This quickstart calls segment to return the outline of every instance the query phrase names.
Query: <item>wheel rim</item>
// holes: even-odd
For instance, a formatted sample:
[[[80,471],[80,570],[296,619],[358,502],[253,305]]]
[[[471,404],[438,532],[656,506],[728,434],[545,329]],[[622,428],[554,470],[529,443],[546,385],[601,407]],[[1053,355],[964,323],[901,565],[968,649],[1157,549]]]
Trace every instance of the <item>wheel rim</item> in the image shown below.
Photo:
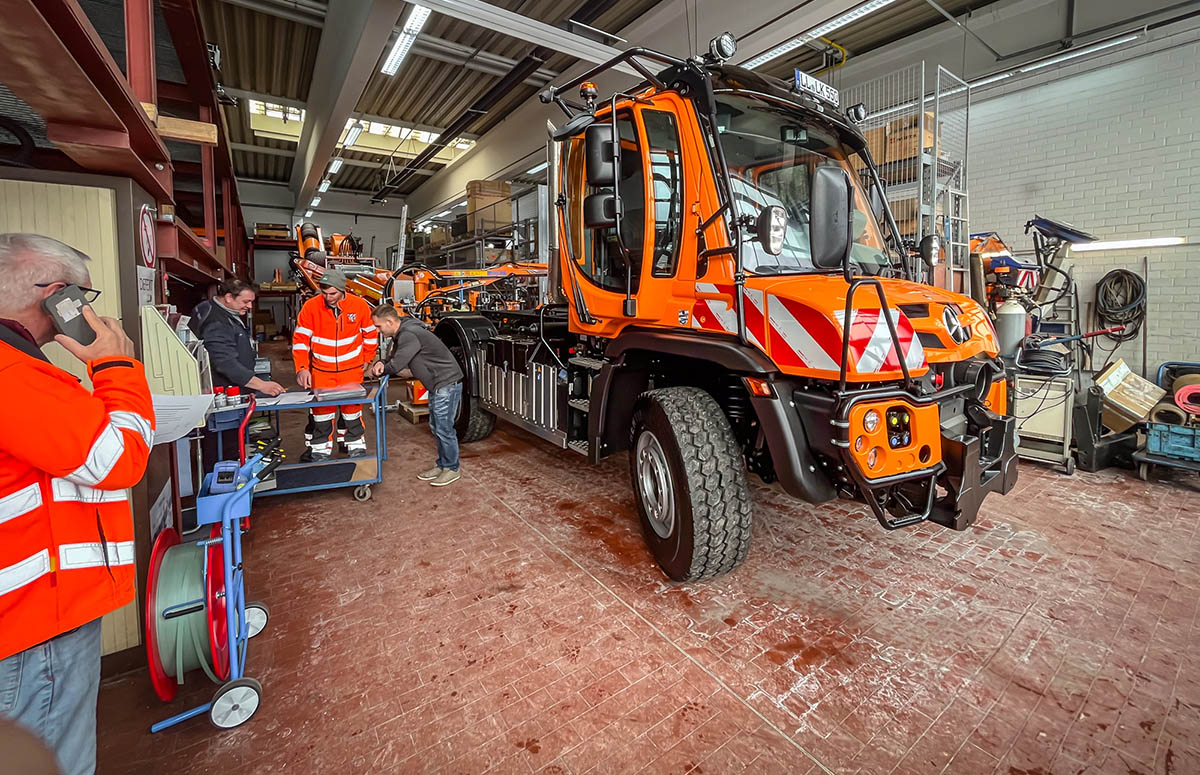
[[[635,449],[638,493],[651,527],[660,538],[666,539],[673,533],[675,525],[675,506],[671,473],[663,449],[653,433],[647,430],[639,436]]]
[[[264,628],[267,622],[268,615],[264,609],[254,606],[247,606],[245,610],[245,616],[247,631],[247,637],[252,638],[259,634]]]
[[[214,724],[225,729],[240,725],[250,718],[256,711],[260,700],[258,693],[252,686],[236,686],[222,694],[214,700],[211,714]]]

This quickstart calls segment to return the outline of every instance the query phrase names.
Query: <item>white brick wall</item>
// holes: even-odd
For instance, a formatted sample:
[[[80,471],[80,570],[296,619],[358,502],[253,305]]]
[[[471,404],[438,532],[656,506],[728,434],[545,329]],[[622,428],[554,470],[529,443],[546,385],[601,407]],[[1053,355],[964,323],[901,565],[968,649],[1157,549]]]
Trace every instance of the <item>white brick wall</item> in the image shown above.
[[[1078,254],[1075,267],[1084,315],[1092,314],[1095,282],[1112,268],[1125,267],[1141,273],[1143,255],[1149,256],[1149,316],[1148,367],[1151,377],[1162,360],[1200,361],[1200,341],[1195,332],[1200,323],[1200,66],[1200,45],[1194,32],[1168,40],[1156,40],[1116,56],[1124,60],[1085,72],[1078,66],[1039,76],[1041,83],[1020,83],[996,97],[996,90],[979,93],[971,110],[970,153],[970,226],[973,231],[997,231],[1014,250],[1032,249],[1032,239],[1023,234],[1023,224],[1035,214],[1070,223],[1103,239],[1184,235],[1192,245],[1176,248]],[[1140,369],[1142,343],[1135,339],[1118,352],[1135,371]]]

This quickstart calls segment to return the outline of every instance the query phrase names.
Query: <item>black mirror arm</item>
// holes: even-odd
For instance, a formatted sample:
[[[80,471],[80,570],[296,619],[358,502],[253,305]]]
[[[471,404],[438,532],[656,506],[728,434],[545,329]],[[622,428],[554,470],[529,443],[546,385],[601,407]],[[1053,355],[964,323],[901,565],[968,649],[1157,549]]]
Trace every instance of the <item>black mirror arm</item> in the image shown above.
[[[722,144],[716,130],[718,123],[711,79],[705,76],[704,81],[706,103],[710,108],[708,118],[709,129],[711,133],[720,179],[723,183],[728,199],[710,218],[709,223],[727,210],[734,215],[732,182]],[[735,217],[727,220],[731,238],[735,267],[735,291],[734,296],[738,338],[741,343],[750,345],[746,333],[744,294],[745,274],[743,268],[742,231]],[[707,221],[701,228],[707,225]]]
[[[884,206],[887,224],[892,236],[894,249],[899,254],[904,274],[904,279],[913,280],[911,269],[903,248],[903,241],[897,224],[894,219],[888,203],[885,190],[868,149],[864,147],[862,152],[865,156],[873,183],[881,194]]]

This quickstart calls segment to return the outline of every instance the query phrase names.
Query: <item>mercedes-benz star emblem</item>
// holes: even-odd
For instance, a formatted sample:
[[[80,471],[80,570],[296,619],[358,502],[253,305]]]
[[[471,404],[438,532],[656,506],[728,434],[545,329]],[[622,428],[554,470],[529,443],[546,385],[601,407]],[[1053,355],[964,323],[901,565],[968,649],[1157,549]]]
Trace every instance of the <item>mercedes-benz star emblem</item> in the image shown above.
[[[957,315],[953,309],[949,307],[945,307],[943,313],[943,321],[952,340],[956,344],[962,344],[970,338],[970,332],[968,327],[962,325]]]

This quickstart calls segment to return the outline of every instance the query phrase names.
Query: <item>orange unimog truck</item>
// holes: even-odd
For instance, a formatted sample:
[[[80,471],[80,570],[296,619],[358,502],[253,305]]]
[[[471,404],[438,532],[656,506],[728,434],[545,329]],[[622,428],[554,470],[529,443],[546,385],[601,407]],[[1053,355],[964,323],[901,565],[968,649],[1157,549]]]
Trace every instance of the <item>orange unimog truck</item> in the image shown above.
[[[972,524],[988,492],[1009,492],[1016,480],[1013,419],[1006,416],[1007,390],[994,331],[984,310],[970,298],[915,281],[934,263],[938,248],[930,237],[914,252],[902,244],[860,129],[864,108],[840,109],[836,90],[798,71],[793,85],[724,63],[737,45],[728,33],[712,41],[708,55],[687,60],[635,48],[540,97],[568,114],[548,144],[551,196],[558,226],[551,265],[551,298],[537,310],[448,315],[434,329],[460,357],[466,378],[457,430],[465,443],[484,438],[498,417],[594,462],[626,451],[643,532],[660,566],[673,580],[697,580],[730,571],[746,558],[753,529],[747,471],[810,504],[845,498],[863,501],[887,530],[930,521],[962,531]],[[630,64],[646,80],[601,102],[590,79],[618,64]]]

